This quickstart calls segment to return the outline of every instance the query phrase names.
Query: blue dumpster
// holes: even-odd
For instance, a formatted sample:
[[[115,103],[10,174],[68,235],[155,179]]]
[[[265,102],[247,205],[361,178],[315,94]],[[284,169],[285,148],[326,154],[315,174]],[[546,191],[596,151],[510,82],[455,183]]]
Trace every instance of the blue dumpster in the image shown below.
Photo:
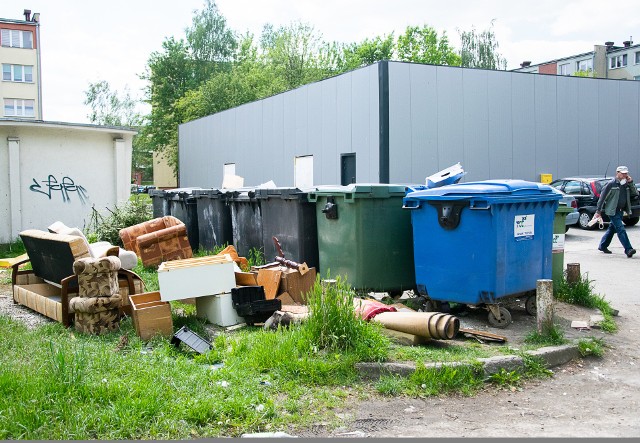
[[[550,186],[519,180],[495,180],[450,185],[437,188],[416,190],[407,194],[403,201],[403,207],[411,210],[414,245],[414,259],[417,290],[428,299],[474,305],[487,305],[489,309],[489,323],[503,328],[511,322],[510,313],[497,305],[501,298],[536,290],[537,279],[550,279],[552,274],[552,245],[554,216],[560,197]]]

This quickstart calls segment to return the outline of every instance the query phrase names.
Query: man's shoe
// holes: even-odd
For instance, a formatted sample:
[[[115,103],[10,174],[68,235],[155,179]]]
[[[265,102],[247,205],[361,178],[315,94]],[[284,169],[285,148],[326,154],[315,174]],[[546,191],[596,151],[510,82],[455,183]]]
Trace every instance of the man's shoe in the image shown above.
[[[606,254],[610,254],[613,252],[611,251],[606,247],[598,247],[598,251],[599,250],[604,253]],[[635,254],[635,249],[634,252]]]
[[[626,254],[628,258],[632,258],[632,257],[636,252],[636,250],[632,248],[632,249],[627,250],[626,253]]]

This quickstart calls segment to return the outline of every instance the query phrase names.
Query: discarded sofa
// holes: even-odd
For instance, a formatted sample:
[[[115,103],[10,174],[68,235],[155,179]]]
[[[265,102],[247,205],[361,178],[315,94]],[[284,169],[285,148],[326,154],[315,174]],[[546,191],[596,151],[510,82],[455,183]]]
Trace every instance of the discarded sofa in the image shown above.
[[[26,306],[68,327],[74,320],[75,312],[68,301],[78,293],[78,278],[74,273],[73,265],[77,260],[92,257],[84,240],[78,236],[52,233],[33,229],[22,231],[20,235],[29,257],[12,265],[12,290],[14,302]],[[144,285],[140,277],[129,270],[119,269],[117,273],[118,291],[121,297],[120,314],[131,314],[129,295],[143,292]],[[20,269],[30,261],[32,270]]]
[[[75,313],[75,326],[76,330],[83,333],[100,335],[118,329],[120,316],[119,310],[122,300],[119,290],[118,274],[121,264],[118,257],[109,256],[100,258],[82,258],[74,262],[73,270],[78,282],[78,296],[70,299],[70,307]]]
[[[184,223],[175,217],[171,216],[164,216],[119,230],[119,235],[123,242],[125,249],[135,252],[141,259],[144,266],[157,266],[166,261],[191,258],[193,254],[187,235],[187,229]]]
[[[114,245],[106,241],[102,241],[93,243],[89,243],[84,234],[78,227],[68,227],[62,221],[57,221],[47,227],[48,231],[52,233],[74,235],[82,238],[86,245],[91,257],[96,258],[111,256],[117,256],[120,260],[122,269],[132,270],[137,265],[138,257],[134,251],[129,251]]]

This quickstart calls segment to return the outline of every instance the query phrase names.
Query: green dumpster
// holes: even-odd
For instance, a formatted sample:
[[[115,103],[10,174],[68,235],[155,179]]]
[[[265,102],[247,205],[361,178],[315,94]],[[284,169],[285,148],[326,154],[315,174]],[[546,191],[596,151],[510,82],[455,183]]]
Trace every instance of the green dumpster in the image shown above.
[[[346,186],[322,186],[309,193],[309,201],[316,203],[319,263],[320,273],[324,277],[329,270],[331,276],[344,276],[351,286],[359,290],[370,290],[397,294],[415,287],[415,273],[413,257],[413,243],[410,212],[402,209],[406,188],[402,185],[378,184],[353,184]]]
[[[565,221],[567,214],[568,214],[576,210],[573,208],[565,205],[561,203],[558,207],[555,213],[553,228],[552,261],[552,281],[557,284],[562,278],[564,270],[564,252],[565,234],[566,228]]]

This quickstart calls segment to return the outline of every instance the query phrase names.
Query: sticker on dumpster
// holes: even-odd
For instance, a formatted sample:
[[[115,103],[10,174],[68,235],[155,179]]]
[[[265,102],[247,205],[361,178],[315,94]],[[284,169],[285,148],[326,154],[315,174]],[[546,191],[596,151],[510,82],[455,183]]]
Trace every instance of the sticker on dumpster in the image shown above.
[[[535,214],[529,214],[527,215],[516,215],[514,221],[514,236],[516,241],[529,240],[534,239],[534,226]]]
[[[565,238],[565,234],[554,234],[553,237],[552,249],[552,253],[560,253],[564,251]]]

